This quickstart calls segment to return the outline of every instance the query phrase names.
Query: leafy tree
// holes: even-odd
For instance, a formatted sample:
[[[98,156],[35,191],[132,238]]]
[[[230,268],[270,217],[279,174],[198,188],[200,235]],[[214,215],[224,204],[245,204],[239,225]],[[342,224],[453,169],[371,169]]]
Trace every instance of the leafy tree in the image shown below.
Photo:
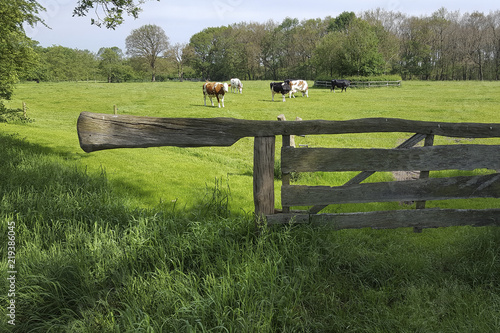
[[[73,16],[87,16],[88,13],[92,8],[96,14],[97,18],[91,18],[91,24],[95,25],[99,27],[104,26],[109,29],[114,29],[124,21],[123,14],[124,12],[137,19],[141,8],[135,4],[134,0],[79,0],[78,3],[73,12]],[[139,4],[144,1],[139,0]]]
[[[244,23],[233,25],[233,29],[236,33],[236,39],[235,41],[238,48],[236,51],[236,55],[238,62],[236,69],[236,74],[241,78],[250,79],[258,79],[262,78],[262,71],[260,57],[261,48],[260,47],[260,43],[265,33],[265,28],[264,24],[256,23],[253,22],[248,24]]]
[[[342,12],[337,18],[333,19],[330,20],[327,30],[330,32],[335,31],[341,32],[346,31],[352,22],[356,19],[356,15],[352,12]]]
[[[44,23],[37,15],[43,8],[36,2],[32,0],[19,0],[15,1],[9,0],[0,0],[0,108],[4,108],[1,99],[10,99],[12,95],[14,86],[20,75],[25,74],[35,67],[38,61],[38,57],[36,53],[32,48],[33,42],[27,37],[23,28],[23,22],[33,26],[37,23]]]
[[[40,70],[36,70],[39,74],[38,79],[41,79],[55,81],[66,81],[70,80],[74,81],[94,79],[97,72],[97,62],[95,54],[87,50],[83,50],[73,49],[61,46],[53,46],[46,48],[36,48],[40,58]]]
[[[88,50],[75,50],[74,66],[76,69],[77,75],[77,79],[82,80],[87,80],[96,79],[96,75],[98,72],[98,65],[96,55],[92,52]]]
[[[189,44],[192,48],[195,56],[192,62],[193,67],[199,75],[206,79],[217,80],[226,80],[233,74],[233,64],[230,50],[234,50],[235,41],[232,28],[228,27],[219,27],[217,28],[208,28],[192,36]]]
[[[426,18],[417,18],[413,17],[406,21],[403,28],[401,58],[403,71],[402,76],[411,78],[414,75],[424,78],[429,78],[431,74],[432,47],[431,49],[432,32],[429,28]]]
[[[168,38],[162,28],[156,25],[145,25],[132,31],[130,35],[126,39],[127,54],[134,57],[139,57],[146,60],[150,67],[152,75],[151,81],[154,82],[156,74],[156,66],[159,55],[166,51],[169,46]]]
[[[190,55],[192,51],[187,44],[177,43],[171,47],[165,54],[166,58],[176,65],[177,76],[180,81],[183,81],[184,78],[185,68],[190,58]]]
[[[114,82],[118,82],[119,80],[122,65],[123,53],[120,48],[116,47],[110,48],[101,48],[98,52],[98,57],[100,60],[98,67],[102,75],[106,77],[108,83]]]
[[[280,41],[282,36],[281,31],[273,21],[267,21],[265,28],[265,34],[261,40],[260,47],[261,51],[260,56],[260,60],[264,68],[264,74],[265,78],[269,78],[274,80],[283,79],[282,77],[284,74],[282,70],[282,61],[283,49],[280,47],[282,46]]]
[[[363,76],[380,74],[383,66],[383,61],[382,56],[378,49],[379,42],[376,34],[372,29],[372,28],[366,21],[359,19],[355,19],[350,23],[346,37],[343,53],[344,55],[344,61],[343,66],[347,72],[346,75],[359,75]]]
[[[339,32],[332,32],[322,38],[313,52],[313,61],[319,73],[323,73],[332,79],[336,75],[340,75],[342,67],[342,53],[345,36]]]

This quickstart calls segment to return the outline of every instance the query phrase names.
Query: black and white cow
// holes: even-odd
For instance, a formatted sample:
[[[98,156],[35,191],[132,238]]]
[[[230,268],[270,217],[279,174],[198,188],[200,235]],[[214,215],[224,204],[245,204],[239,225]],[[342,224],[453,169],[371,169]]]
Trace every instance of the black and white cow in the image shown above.
[[[341,92],[345,91],[343,90],[347,91],[347,87],[350,87],[350,81],[346,80],[331,80],[331,91],[332,89],[334,93],[335,91],[335,87],[341,88]]]
[[[277,94],[282,94],[283,100],[284,103],[285,101],[285,95],[288,94],[291,90],[289,84],[282,82],[272,82],[271,81],[270,86],[272,93],[272,101],[274,101],[274,95]]]

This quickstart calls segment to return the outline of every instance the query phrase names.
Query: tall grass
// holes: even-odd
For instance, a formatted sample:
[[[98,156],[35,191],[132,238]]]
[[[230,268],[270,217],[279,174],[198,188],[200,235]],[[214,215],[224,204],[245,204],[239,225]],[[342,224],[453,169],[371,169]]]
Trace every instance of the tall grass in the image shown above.
[[[244,191],[251,192],[251,185],[244,188],[238,179],[251,177],[251,163],[238,157],[247,154],[251,140],[244,140],[236,147],[198,150],[175,148],[112,151],[87,155],[79,152],[74,137],[74,120],[68,122],[78,112],[55,110],[54,121],[44,117],[41,106],[34,123],[0,125],[0,237],[6,239],[8,221],[16,221],[16,268],[16,327],[6,322],[8,280],[0,279],[0,331],[29,332],[498,332],[500,304],[500,231],[496,228],[475,228],[465,227],[429,230],[417,235],[409,229],[332,231],[296,225],[256,230],[250,208],[237,204],[246,200]],[[153,170],[163,167],[168,176],[161,180],[161,187],[168,185],[173,194],[152,195],[160,172]],[[195,170],[190,179],[168,169],[163,164]],[[7,272],[6,243],[0,240],[1,272]],[[394,146],[375,135],[375,144]],[[315,181],[302,172],[297,181]],[[285,105],[299,105],[287,102],[270,104],[278,109]],[[228,111],[202,108],[203,112],[223,113]],[[321,142],[320,138],[306,137],[307,142]],[[207,169],[199,168],[200,160],[210,165]],[[337,95],[339,103],[350,94]],[[143,196],[161,199],[141,201]],[[340,181],[323,177],[317,181]],[[340,142],[358,142],[345,137]],[[141,172],[149,175],[133,180]],[[189,196],[194,204],[185,204]],[[219,174],[217,167],[227,168]]]
[[[113,190],[104,171],[92,173],[73,161],[65,161],[56,153],[13,136],[0,135],[0,164],[1,170],[0,211],[1,235],[6,235],[8,221],[17,221],[17,263],[18,267],[16,327],[1,321],[0,330],[20,332],[287,332],[319,331],[324,332],[495,332],[499,330],[500,292],[499,270],[500,232],[497,228],[451,228],[416,234],[407,229],[383,231],[366,230],[331,232],[325,230],[291,226],[255,231],[252,218],[243,216],[227,217],[227,204],[230,191],[228,185],[219,180],[205,186],[206,196],[197,210],[165,209],[134,209]],[[2,314],[7,310],[7,280],[2,278],[0,300]],[[6,271],[6,253],[2,251],[2,271]]]

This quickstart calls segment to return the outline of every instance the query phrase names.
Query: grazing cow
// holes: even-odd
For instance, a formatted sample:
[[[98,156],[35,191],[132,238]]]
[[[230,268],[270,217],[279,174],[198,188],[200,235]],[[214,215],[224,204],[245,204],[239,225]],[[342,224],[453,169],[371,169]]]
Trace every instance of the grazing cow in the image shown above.
[[[231,82],[231,92],[233,92],[233,87],[236,94],[239,91],[240,94],[242,94],[242,90],[243,86],[242,82],[237,78],[232,78],[230,82]]]
[[[350,85],[350,81],[346,80],[331,80],[331,91],[332,89],[334,93],[335,91],[335,87],[341,88],[341,92],[345,91],[343,90],[347,91],[347,87],[351,86]]]
[[[284,103],[285,101],[285,95],[289,93],[291,90],[290,86],[286,83],[282,82],[272,82],[271,81],[270,86],[272,93],[272,101],[274,101],[274,95],[277,94],[282,94],[283,100]]]
[[[304,96],[308,97],[308,83],[304,80],[288,80],[290,79],[283,81],[286,83],[290,85],[291,90],[289,93],[289,98],[294,97],[296,96],[292,95],[298,91],[302,92],[302,96],[304,97]]]
[[[206,99],[207,95],[209,96],[212,106],[214,106],[214,104],[212,100],[212,97],[217,97],[218,105],[220,109],[221,105],[221,101],[222,103],[222,107],[224,107],[224,96],[227,91],[228,93],[228,84],[226,83],[214,82],[207,82],[203,85],[204,103],[206,107]]]

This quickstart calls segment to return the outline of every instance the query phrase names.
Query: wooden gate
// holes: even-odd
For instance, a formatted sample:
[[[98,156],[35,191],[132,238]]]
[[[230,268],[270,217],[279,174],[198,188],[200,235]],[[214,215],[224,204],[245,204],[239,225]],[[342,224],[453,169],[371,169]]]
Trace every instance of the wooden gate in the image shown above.
[[[266,218],[268,224],[289,223],[327,223],[338,229],[371,227],[380,228],[414,227],[417,231],[423,228],[463,225],[483,226],[500,224],[500,209],[424,209],[426,200],[437,200],[467,198],[500,198],[500,145],[457,145],[433,146],[434,135],[467,138],[500,138],[500,124],[427,122],[385,118],[373,118],[343,121],[326,121],[322,120],[291,122],[241,120],[228,118],[156,118],[101,114],[83,112],[78,119],[78,132],[81,148],[87,152],[106,149],[168,146],[189,147],[212,146],[230,146],[243,137],[254,137],[254,199],[256,216]],[[417,133],[395,149],[306,148],[294,148],[290,146],[290,135],[369,133],[375,132],[394,132]],[[333,203],[359,203],[397,201],[418,200],[417,209],[375,212],[332,214],[317,214],[326,206]],[[290,172],[315,172],[362,171],[342,187],[290,185]],[[282,211],[275,210],[274,181],[275,138],[278,134],[283,137],[282,160],[283,185],[281,189]],[[422,170],[420,179],[408,181],[360,184],[376,171],[404,171]],[[498,172],[486,175],[439,178],[429,178],[429,170],[471,170],[484,167]],[[292,206],[312,206],[306,211],[291,211]],[[423,147],[413,147],[422,140],[426,141]]]

